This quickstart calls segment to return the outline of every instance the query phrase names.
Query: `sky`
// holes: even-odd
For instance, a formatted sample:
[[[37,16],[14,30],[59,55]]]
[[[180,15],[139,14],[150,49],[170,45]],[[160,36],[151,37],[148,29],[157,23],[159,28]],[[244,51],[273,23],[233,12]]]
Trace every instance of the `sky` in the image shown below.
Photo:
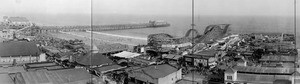
[[[90,14],[91,8],[91,4],[89,0],[0,0],[0,14],[40,14],[80,14]]]
[[[276,16],[293,16],[293,0],[195,0],[195,15],[231,15],[236,16],[234,15],[243,16],[261,15]],[[191,14],[191,0],[93,0],[93,14],[116,14],[139,15],[186,15],[186,16]],[[14,15],[23,14],[84,14],[91,14],[91,0],[0,0],[0,15],[6,15],[10,14]],[[298,10],[298,16],[300,13]],[[297,8],[300,9],[300,7]]]
[[[262,15],[283,16],[291,16],[293,13],[293,0],[195,0],[195,14],[198,15]],[[107,14],[130,14],[135,13],[133,14],[148,15],[190,15],[191,13],[191,0],[97,0],[95,4],[102,7],[98,8],[97,7],[98,13]]]

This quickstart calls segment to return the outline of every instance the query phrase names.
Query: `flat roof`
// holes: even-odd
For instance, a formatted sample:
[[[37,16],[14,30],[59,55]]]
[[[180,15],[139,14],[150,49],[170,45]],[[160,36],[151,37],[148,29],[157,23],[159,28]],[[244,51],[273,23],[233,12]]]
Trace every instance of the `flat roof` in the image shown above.
[[[233,69],[238,71],[239,72],[243,72],[258,73],[267,73],[265,74],[270,73],[270,74],[272,73],[277,74],[275,73],[282,74],[292,74],[295,70],[295,68],[283,68],[275,67],[277,68],[267,67],[258,67],[244,66],[237,66],[233,67]]]
[[[90,79],[90,75],[85,69],[81,68],[79,69],[66,69],[62,70],[48,71],[36,71],[24,72],[20,73],[22,76],[21,80],[24,80],[26,84],[39,84],[44,83],[55,84],[59,84],[70,83],[75,84],[86,83],[83,81],[86,81]],[[96,76],[93,77],[97,78]]]
[[[285,62],[293,62],[297,61],[296,58],[296,56],[262,56],[260,60],[259,58],[259,61],[272,61]]]
[[[250,74],[238,73],[237,76],[237,81],[239,81],[251,83],[258,83],[273,84],[273,80],[274,81],[277,79],[288,79],[291,77],[288,75],[266,75]]]

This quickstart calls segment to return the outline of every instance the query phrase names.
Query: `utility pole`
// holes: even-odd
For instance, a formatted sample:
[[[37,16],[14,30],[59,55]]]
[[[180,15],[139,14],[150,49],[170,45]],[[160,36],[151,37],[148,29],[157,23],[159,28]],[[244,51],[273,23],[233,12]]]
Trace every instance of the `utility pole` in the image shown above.
[[[194,29],[195,24],[194,21],[194,0],[192,0],[192,20],[191,18],[192,22],[192,25],[191,23],[192,29],[193,31]],[[192,32],[192,52],[190,53],[194,54],[194,52],[193,48],[195,43],[194,42],[194,32]],[[195,75],[194,71],[196,70],[193,70],[192,73],[192,83],[194,84],[194,73]],[[193,61],[192,62],[194,62],[194,58]],[[194,64],[195,63],[193,63],[193,64]]]

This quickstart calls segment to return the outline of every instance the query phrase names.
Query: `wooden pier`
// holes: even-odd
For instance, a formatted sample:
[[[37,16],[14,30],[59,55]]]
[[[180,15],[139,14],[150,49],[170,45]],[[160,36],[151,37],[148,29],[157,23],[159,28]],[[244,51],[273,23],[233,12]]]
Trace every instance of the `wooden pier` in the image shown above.
[[[161,22],[149,21],[149,23],[145,23],[131,24],[122,24],[106,25],[92,25],[94,26],[87,25],[71,26],[42,26],[40,27],[40,31],[41,33],[54,32],[65,31],[63,32],[80,31],[91,31],[93,28],[93,31],[104,31],[121,30],[132,29],[149,28],[166,27],[170,26],[170,24],[166,22]]]

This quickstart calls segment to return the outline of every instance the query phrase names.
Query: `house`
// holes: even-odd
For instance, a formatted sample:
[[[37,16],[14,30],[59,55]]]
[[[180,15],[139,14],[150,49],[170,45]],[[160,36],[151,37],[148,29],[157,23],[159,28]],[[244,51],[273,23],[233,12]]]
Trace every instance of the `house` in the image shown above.
[[[247,83],[256,84],[272,84],[277,81],[280,80],[286,80],[290,82],[292,83],[290,84],[298,84],[296,83],[300,82],[300,76],[299,72],[294,69],[296,68],[278,68],[262,67],[258,67],[240,66],[235,66],[231,68],[228,68],[224,73],[224,80],[225,84],[243,84]]]
[[[90,82],[92,76],[93,83],[99,83],[103,82],[99,77],[91,75],[91,74],[84,69],[80,68],[82,69],[67,69],[50,71],[40,70],[42,71],[37,71],[21,72],[14,74],[10,74],[10,76],[13,80],[15,84],[85,84],[89,82]]]
[[[163,64],[161,65],[153,65],[145,67],[141,67],[136,69],[132,69],[128,71],[129,81],[129,82],[137,84],[141,84],[145,83],[152,84],[173,84],[177,81],[181,79],[182,79],[182,69],[178,69],[173,66],[167,64]]]
[[[237,71],[231,68],[229,68],[223,73],[225,73],[224,77],[225,81],[228,81],[237,80]],[[230,83],[224,82],[226,83],[224,84],[232,84]]]
[[[36,44],[32,42],[20,41],[12,41],[10,42],[6,42],[0,43],[0,64],[3,65],[22,64],[29,63],[38,62],[42,59],[40,59],[41,55],[39,50]]]

